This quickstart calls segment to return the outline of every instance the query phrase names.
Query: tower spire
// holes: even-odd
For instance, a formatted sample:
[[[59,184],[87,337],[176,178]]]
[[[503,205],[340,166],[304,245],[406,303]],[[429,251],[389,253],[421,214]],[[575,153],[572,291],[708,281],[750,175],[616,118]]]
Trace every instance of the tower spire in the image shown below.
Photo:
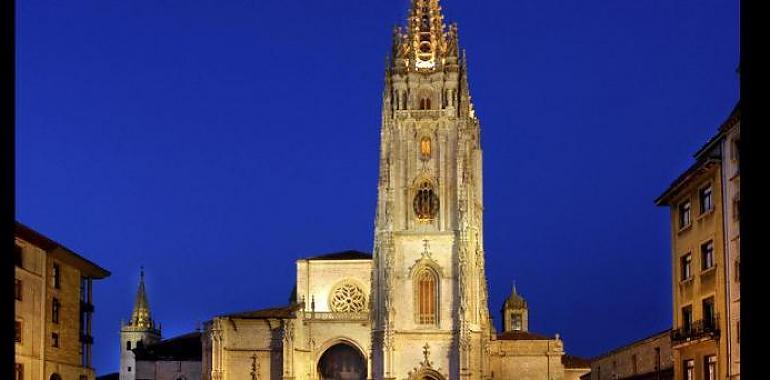
[[[442,11],[439,0],[412,0],[412,6],[409,17],[408,24],[408,30],[411,47],[418,68],[435,68],[440,59],[445,53],[447,45],[444,33],[445,27]]]
[[[140,280],[137,292],[136,294],[134,306],[130,322],[128,323],[132,326],[141,328],[154,329],[154,322],[152,319],[147,295],[145,287],[144,276],[144,269],[142,265],[140,269]]]

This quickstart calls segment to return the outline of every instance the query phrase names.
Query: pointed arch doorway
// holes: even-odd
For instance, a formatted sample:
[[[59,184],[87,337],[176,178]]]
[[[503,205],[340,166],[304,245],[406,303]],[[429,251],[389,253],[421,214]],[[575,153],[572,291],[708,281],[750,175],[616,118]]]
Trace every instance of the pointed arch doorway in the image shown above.
[[[344,342],[340,342],[329,347],[321,356],[317,364],[318,379],[323,380],[366,380],[368,374],[366,358],[358,348]]]
[[[442,374],[435,370],[428,368],[424,368],[409,378],[411,380],[444,380],[446,379]]]

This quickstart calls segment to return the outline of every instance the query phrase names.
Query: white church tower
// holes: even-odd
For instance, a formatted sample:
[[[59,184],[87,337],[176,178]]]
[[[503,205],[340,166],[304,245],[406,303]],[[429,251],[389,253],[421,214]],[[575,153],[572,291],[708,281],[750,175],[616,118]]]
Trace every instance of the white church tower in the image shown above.
[[[457,25],[445,25],[439,0],[413,0],[406,28],[398,27],[394,30],[392,56],[387,65],[383,98],[380,163],[372,281],[372,377],[376,379],[480,379],[488,372],[486,351],[489,340],[490,328],[483,242],[482,159],[479,122],[475,115],[469,91],[467,62],[459,47]]]
[[[156,328],[155,324],[151,316],[149,304],[144,282],[144,272],[142,268],[141,272],[139,285],[131,318],[128,323],[121,327],[120,368],[119,380],[136,380],[136,364],[134,354],[132,349],[143,346],[159,342],[161,339],[161,334],[160,327]]]

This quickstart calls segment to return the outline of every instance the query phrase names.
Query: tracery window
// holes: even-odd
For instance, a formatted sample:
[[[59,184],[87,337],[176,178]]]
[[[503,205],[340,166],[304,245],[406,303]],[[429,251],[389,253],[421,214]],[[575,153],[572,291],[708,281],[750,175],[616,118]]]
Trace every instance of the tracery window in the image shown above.
[[[438,297],[437,276],[430,269],[424,268],[416,275],[417,295],[417,320],[419,324],[436,324],[438,307],[437,303]]]
[[[417,190],[413,204],[414,211],[418,220],[422,222],[427,222],[435,219],[439,208],[439,200],[433,189],[432,183],[428,181],[423,181],[420,185]]]
[[[345,282],[334,289],[330,297],[330,309],[334,312],[361,312],[365,310],[366,300],[363,290],[357,285],[350,282]]]

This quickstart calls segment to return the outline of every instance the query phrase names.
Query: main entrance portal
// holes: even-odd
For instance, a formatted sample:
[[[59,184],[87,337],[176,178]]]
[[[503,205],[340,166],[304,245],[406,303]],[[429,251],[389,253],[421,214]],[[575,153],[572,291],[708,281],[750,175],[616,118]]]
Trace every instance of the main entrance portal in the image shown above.
[[[367,365],[365,357],[358,349],[346,344],[341,343],[333,346],[324,352],[318,363],[319,380],[365,380],[367,376]]]

